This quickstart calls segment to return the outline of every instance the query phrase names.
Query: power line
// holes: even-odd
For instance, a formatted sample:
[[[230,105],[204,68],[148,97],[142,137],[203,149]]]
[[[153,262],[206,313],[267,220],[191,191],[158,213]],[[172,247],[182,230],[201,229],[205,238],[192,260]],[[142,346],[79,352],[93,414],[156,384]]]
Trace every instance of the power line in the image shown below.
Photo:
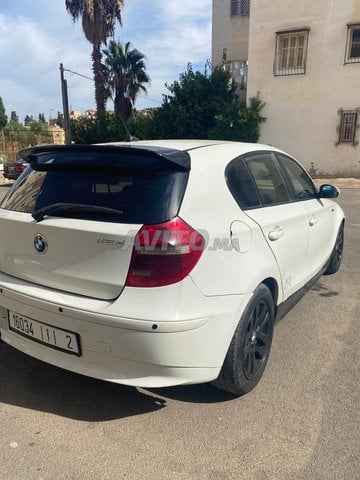
[[[76,75],[89,80],[93,82],[94,80],[94,79],[69,69],[64,68],[64,71],[68,72],[74,75]],[[156,99],[147,95],[145,96],[140,95],[140,98],[147,99],[148,99],[157,103],[161,104],[163,102],[158,99]]]
[[[64,68],[63,70],[68,72],[74,75],[76,75],[84,78],[89,80],[93,82],[94,80],[95,79],[86,76],[77,72]]]
[[[144,96],[140,95],[139,98],[146,99],[148,99],[157,103],[162,104],[162,101],[159,100],[146,95],[147,96]]]

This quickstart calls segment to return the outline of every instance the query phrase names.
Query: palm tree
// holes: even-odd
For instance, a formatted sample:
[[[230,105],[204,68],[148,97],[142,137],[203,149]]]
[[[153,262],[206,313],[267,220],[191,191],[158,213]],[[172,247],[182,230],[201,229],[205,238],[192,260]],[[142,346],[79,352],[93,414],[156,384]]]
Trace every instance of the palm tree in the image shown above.
[[[82,17],[82,27],[86,38],[93,46],[92,56],[95,87],[95,97],[98,113],[101,114],[105,113],[105,108],[107,97],[106,89],[104,83],[104,78],[103,69],[101,63],[102,58],[101,49],[101,43],[106,45],[108,37],[114,35],[115,24],[117,20],[121,25],[121,11],[125,0],[65,0],[66,9],[71,16],[74,22]]]
[[[114,102],[115,114],[121,121],[125,122],[129,120],[137,97],[141,91],[147,92],[146,84],[150,81],[149,75],[146,71],[145,58],[144,54],[135,48],[130,50],[130,42],[126,43],[124,49],[121,43],[111,40],[107,49],[103,50],[105,57],[104,71],[107,78],[108,92],[108,96],[112,98]]]

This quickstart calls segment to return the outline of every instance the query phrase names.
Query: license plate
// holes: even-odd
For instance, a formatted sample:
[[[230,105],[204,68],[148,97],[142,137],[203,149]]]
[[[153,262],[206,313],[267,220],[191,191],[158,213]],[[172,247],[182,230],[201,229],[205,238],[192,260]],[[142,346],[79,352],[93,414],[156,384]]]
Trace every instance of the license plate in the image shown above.
[[[39,343],[44,344],[54,349],[74,355],[81,356],[80,343],[80,336],[76,333],[72,332],[55,327],[49,325],[29,318],[11,311],[9,311],[9,328],[14,332]]]

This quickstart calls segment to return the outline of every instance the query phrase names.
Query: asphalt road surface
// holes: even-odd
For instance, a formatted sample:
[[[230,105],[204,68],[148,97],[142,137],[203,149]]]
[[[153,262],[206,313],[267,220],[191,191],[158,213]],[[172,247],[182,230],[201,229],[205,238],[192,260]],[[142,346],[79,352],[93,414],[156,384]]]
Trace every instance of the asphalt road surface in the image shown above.
[[[346,249],[341,270],[337,275],[324,277],[276,327],[271,357],[263,380],[254,391],[242,398],[234,398],[205,385],[149,390],[124,387],[80,376],[46,365],[0,343],[0,480],[96,480],[100,479],[153,480],[271,480],[348,480],[360,478],[360,371],[359,366],[360,338],[360,208],[360,189],[343,191],[339,201],[347,214]],[[1,187],[0,196],[6,191]]]

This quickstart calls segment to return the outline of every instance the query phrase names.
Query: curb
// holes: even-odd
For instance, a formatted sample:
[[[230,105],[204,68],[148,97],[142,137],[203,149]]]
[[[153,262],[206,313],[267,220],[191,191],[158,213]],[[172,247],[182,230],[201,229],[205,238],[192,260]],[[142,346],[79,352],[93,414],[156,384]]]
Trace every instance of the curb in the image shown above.
[[[316,184],[318,187],[323,184],[327,184],[325,183],[331,184],[339,188],[340,189],[356,189],[360,188],[360,179],[354,178],[315,178],[317,179],[313,179]]]

